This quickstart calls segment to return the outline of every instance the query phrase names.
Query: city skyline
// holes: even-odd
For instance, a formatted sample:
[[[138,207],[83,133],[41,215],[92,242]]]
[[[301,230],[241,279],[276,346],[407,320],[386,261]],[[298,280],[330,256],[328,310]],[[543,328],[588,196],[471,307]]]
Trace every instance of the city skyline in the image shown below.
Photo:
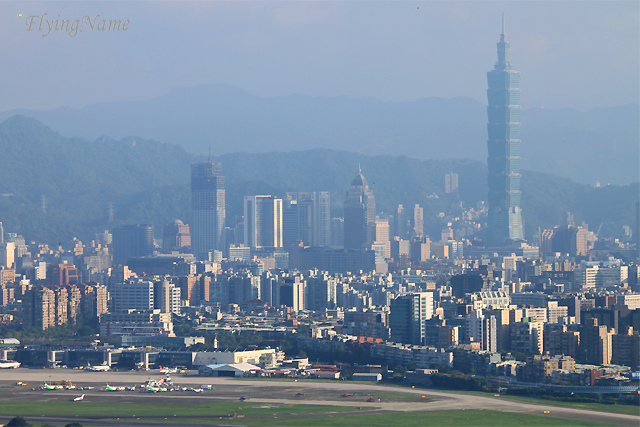
[[[167,374],[203,377],[262,377],[266,386],[252,391],[226,378],[220,406],[196,407],[204,418],[264,420],[276,409],[246,410],[245,400],[284,402],[277,418],[367,425],[375,416],[385,425],[418,423],[427,413],[472,424],[478,412],[502,425],[535,409],[505,403],[509,394],[536,398],[537,420],[638,421],[625,405],[640,405],[640,205],[636,172],[638,105],[638,62],[640,2],[341,1],[331,2],[0,2],[0,50],[5,56],[5,96],[0,101],[0,353],[0,368],[30,368],[28,382],[46,379],[45,386],[25,388],[24,378],[2,380],[15,401],[32,400],[38,390],[87,389],[80,371],[119,371],[102,392],[120,391],[123,403],[136,391],[182,393],[182,406],[208,398],[214,379],[197,389],[175,385]],[[273,388],[269,378],[341,380],[333,399],[322,385],[320,408],[311,383],[290,415],[291,387]],[[488,36],[500,11],[503,16],[496,61],[491,69]],[[387,383],[404,384],[415,397],[413,403],[381,394]],[[477,393],[469,402],[451,402],[440,412],[438,399],[448,399],[447,389]],[[179,84],[189,86],[148,102],[108,102],[119,97],[148,97]],[[24,415],[41,414],[42,422],[65,418],[35,404]],[[554,174],[574,168],[594,184],[581,183]],[[4,106],[20,103],[40,109],[16,114],[1,113]],[[175,409],[165,404],[176,422],[201,415]],[[359,411],[326,412],[331,400]],[[122,385],[132,375],[149,377],[145,385]],[[76,369],[78,382],[58,381],[67,369]],[[137,420],[152,422],[166,415],[138,413]],[[63,137],[82,128],[101,136]],[[542,410],[559,399],[573,408]],[[600,185],[601,176],[633,183]],[[159,369],[162,379],[154,382],[144,371]],[[43,111],[56,103],[82,107]],[[350,380],[375,382],[375,391],[362,383],[349,386]],[[113,425],[129,413],[104,417]],[[370,411],[360,405],[365,401],[381,403]],[[538,156],[536,168],[520,163]],[[544,110],[547,102],[565,110]],[[108,103],[83,108],[98,99]]]

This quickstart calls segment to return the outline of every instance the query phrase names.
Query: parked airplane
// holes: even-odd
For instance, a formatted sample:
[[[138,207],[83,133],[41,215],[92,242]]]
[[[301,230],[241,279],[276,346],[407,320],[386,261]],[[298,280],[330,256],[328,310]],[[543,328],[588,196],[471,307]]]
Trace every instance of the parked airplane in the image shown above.
[[[91,371],[98,372],[102,372],[110,370],[110,367],[107,365],[106,364],[95,366],[88,363],[87,367],[84,369]]]
[[[164,368],[160,365],[159,367],[160,373],[166,373],[168,374],[173,373],[177,373],[177,368],[170,368],[164,367]]]
[[[111,387],[107,382],[105,391],[124,391],[125,389],[125,387],[119,386]]]
[[[48,385],[45,381],[45,383],[42,387],[41,385],[41,389],[52,390],[58,390],[63,389],[63,386],[61,385]]]
[[[85,395],[83,393],[82,395],[77,397],[73,399],[74,402],[83,400]]]
[[[0,360],[0,369],[13,369],[17,368],[22,364],[19,362],[12,361],[6,360]]]

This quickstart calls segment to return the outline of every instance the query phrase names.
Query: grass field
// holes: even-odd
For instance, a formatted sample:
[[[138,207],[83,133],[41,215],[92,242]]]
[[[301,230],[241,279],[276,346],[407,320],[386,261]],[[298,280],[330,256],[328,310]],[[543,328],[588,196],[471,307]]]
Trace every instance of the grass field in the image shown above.
[[[547,405],[596,410],[606,412],[613,412],[640,415],[640,407],[629,405],[619,405],[600,403],[586,402],[588,403],[563,401],[557,400],[532,398],[520,396],[504,395],[503,397],[512,400],[516,400]]]
[[[54,416],[66,416],[70,414],[82,416],[129,417],[139,417],[152,416],[156,417],[205,416],[226,416],[230,414],[255,415],[268,414],[310,413],[321,413],[352,410],[354,408],[325,405],[267,405],[258,403],[238,402],[220,402],[198,405],[113,404],[80,402],[0,402],[0,414],[13,417],[17,414],[24,414]]]
[[[155,405],[113,404],[58,402],[0,402],[0,422],[5,421],[21,413],[29,422],[33,422],[40,416],[74,417],[104,417],[111,420],[118,419],[125,425],[134,425],[139,421],[186,425],[190,423],[215,424],[273,425],[290,426],[413,426],[418,425],[441,426],[547,426],[551,425],[574,426],[596,426],[601,424],[555,418],[549,415],[533,415],[483,410],[453,411],[426,411],[389,414],[352,415],[348,412],[357,408],[340,407],[325,405],[267,405],[256,403],[221,402],[199,405]]]
[[[274,416],[270,418],[230,420],[223,421],[226,424],[263,425],[294,426],[397,426],[483,426],[564,426],[601,426],[605,424],[591,423],[543,416],[511,413],[495,411],[488,411],[470,410],[468,411],[442,411],[414,412],[394,414],[361,415],[347,416],[291,418],[285,418]],[[205,423],[207,420],[198,420]]]

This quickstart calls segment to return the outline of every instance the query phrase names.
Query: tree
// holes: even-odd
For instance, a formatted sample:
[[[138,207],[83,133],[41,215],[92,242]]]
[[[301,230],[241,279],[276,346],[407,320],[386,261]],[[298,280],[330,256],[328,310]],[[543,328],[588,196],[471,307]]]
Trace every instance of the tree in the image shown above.
[[[27,426],[31,426],[23,417],[19,416],[12,418],[7,424],[7,427]]]

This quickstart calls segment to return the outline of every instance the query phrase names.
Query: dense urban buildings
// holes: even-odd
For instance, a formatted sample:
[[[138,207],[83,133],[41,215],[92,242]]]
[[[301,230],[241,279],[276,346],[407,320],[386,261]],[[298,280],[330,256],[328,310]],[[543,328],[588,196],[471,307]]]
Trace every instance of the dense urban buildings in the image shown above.
[[[512,68],[510,60],[510,45],[506,37],[503,18],[503,28],[497,48],[498,58],[493,70],[487,72],[488,88],[487,92],[488,100],[488,185],[489,189],[488,198],[489,208],[488,225],[488,242],[492,245],[502,245],[509,241],[517,241],[524,240],[524,234],[521,207],[520,140],[520,73]]]
[[[59,366],[58,352],[78,367],[84,351],[101,361],[130,369],[148,367],[150,358],[171,360],[213,375],[216,361],[253,361],[266,371],[284,362],[274,348],[245,351],[218,351],[217,333],[272,344],[284,336],[297,352],[309,354],[290,361],[291,372],[303,370],[310,359],[351,364],[355,370],[373,360],[399,372],[412,369],[406,378],[423,381],[440,369],[451,369],[504,386],[515,380],[528,386],[569,387],[627,387],[639,378],[640,286],[631,233],[627,242],[604,240],[585,223],[576,226],[569,212],[564,224],[548,224],[525,243],[520,205],[519,143],[519,74],[511,68],[508,43],[503,28],[495,69],[488,73],[489,210],[483,200],[466,207],[458,196],[458,173],[446,173],[444,189],[438,171],[434,194],[400,198],[388,203],[389,212],[376,209],[375,197],[360,169],[351,182],[345,179],[346,198],[335,202],[332,218],[330,192],[301,188],[268,195],[229,194],[236,210],[227,222],[225,183],[220,163],[196,163],[191,166],[191,225],[175,219],[157,237],[151,224],[115,226],[84,242],[75,237],[51,247],[13,232],[0,232],[0,325],[35,336],[50,328],[73,326],[93,343],[90,349],[45,350],[39,349],[0,349],[0,358],[12,358],[33,366]],[[96,339],[110,342],[99,350]],[[113,348],[113,342],[136,349]],[[190,345],[202,346],[196,351],[187,350]]]

